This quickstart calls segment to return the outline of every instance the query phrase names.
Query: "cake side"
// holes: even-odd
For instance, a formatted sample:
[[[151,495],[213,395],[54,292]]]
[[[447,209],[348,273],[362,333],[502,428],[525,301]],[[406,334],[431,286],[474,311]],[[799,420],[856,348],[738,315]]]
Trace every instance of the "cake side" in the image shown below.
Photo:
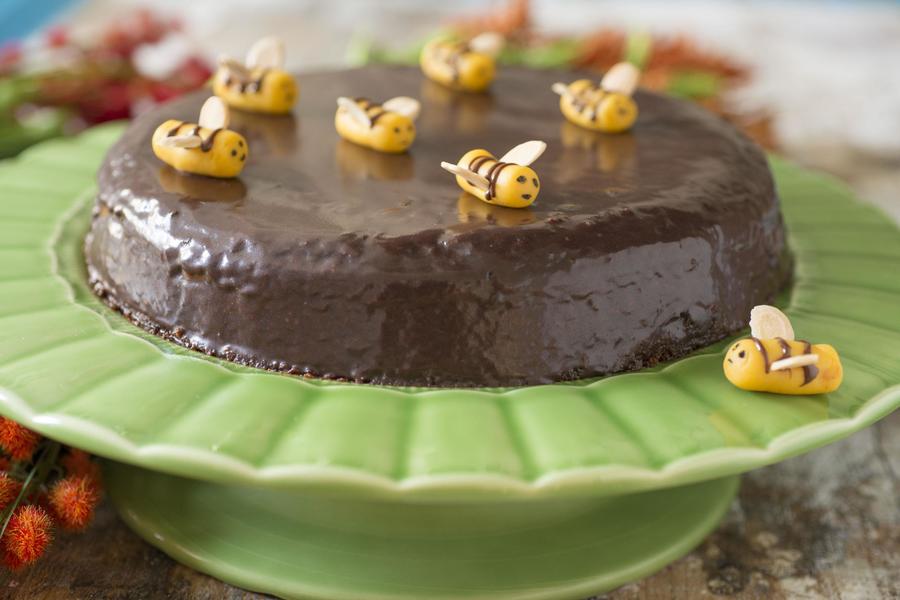
[[[729,125],[695,107],[651,94],[637,94],[642,114],[633,132],[612,137],[581,131],[562,120],[554,98],[537,93],[568,74],[503,70],[489,99],[439,95],[413,69],[371,68],[301,77],[305,97],[294,118],[236,117],[231,126],[247,137],[253,152],[239,181],[219,181],[179,174],[155,161],[148,147],[148,133],[160,118],[195,113],[203,97],[181,100],[137,121],[111,151],[100,173],[100,194],[85,248],[89,274],[97,294],[142,326],[189,347],[252,366],[324,377],[403,385],[476,386],[528,385],[636,369],[683,355],[741,329],[752,306],[771,301],[787,279],[790,266],[773,182],[762,152]],[[549,142],[541,172],[542,194],[537,205],[525,211],[472,203],[436,165],[476,146],[503,151],[527,134]],[[378,97],[403,93],[424,98],[418,140],[408,156],[384,157],[349,147],[333,133],[334,97],[341,92]]]

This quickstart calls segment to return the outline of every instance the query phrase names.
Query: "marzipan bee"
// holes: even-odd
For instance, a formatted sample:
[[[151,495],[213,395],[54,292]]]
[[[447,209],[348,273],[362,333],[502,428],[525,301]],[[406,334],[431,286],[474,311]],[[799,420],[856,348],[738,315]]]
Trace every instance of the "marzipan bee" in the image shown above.
[[[560,95],[560,108],[564,116],[571,122],[583,127],[607,133],[618,133],[628,130],[634,123],[638,115],[638,108],[632,97],[640,76],[638,69],[629,63],[623,61],[613,66],[605,75],[598,86],[589,79],[581,79],[569,84],[555,83],[552,87],[553,91]]]
[[[201,110],[197,124],[174,120],[168,120],[157,128],[152,137],[152,147],[155,155],[161,160],[175,169],[183,172],[222,178],[236,177],[244,167],[249,151],[248,144],[242,135],[227,129],[229,120],[228,107],[217,97],[213,96],[206,100]]]
[[[485,90],[493,81],[496,71],[495,58],[504,45],[504,39],[500,34],[489,32],[475,37],[467,42],[442,40],[434,40],[425,45],[420,56],[420,65],[425,75],[433,81],[452,88],[466,91],[479,92]]]
[[[786,316],[773,306],[756,306],[751,313],[751,337],[734,343],[727,351],[723,364],[725,374],[729,381],[741,389],[795,395],[803,395],[827,393],[838,389],[842,381],[843,373],[839,356],[832,346],[825,344],[816,344],[794,339],[793,330]]]
[[[267,37],[258,41],[250,48],[244,64],[227,57],[220,58],[220,66],[213,78],[213,92],[232,107],[252,112],[275,114],[285,114],[290,112],[299,95],[297,83],[289,73],[283,70],[284,58],[284,44],[279,38]]]
[[[338,107],[335,117],[335,126],[338,133],[344,139],[381,152],[398,153],[406,151],[415,139],[416,131],[414,123],[420,113],[420,103],[413,98],[401,96],[391,99],[380,105],[363,98],[352,99],[344,97],[337,98]]]
[[[514,208],[521,208],[531,205],[538,196],[540,184],[537,174],[529,166],[542,155],[546,148],[546,142],[534,140],[523,143],[513,148],[498,160],[486,150],[478,149],[467,152],[456,164],[441,162],[442,168],[456,175],[457,184],[464,190],[487,203]]]

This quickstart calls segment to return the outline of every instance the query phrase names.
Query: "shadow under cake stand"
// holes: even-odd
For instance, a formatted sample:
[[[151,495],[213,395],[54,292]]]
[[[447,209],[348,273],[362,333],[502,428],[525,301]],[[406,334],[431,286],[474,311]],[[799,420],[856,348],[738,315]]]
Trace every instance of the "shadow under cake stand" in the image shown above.
[[[81,247],[94,195],[93,176],[105,151],[122,129],[108,125],[73,139],[41,144],[0,169],[0,412],[47,436],[107,458],[106,486],[123,519],[145,539],[181,562],[240,586],[283,596],[361,599],[430,598],[584,598],[649,574],[689,551],[716,526],[737,491],[739,474],[840,439],[890,413],[900,404],[900,278],[888,277],[900,260],[900,236],[895,226],[835,183],[774,159],[773,165],[797,262],[795,281],[781,304],[803,337],[837,346],[845,366],[845,383],[837,393],[811,397],[787,397],[736,390],[721,375],[721,354],[728,340],[656,369],[583,382],[502,390],[414,390],[312,381],[253,370],[192,353],[141,331],[99,302],[86,286]]]

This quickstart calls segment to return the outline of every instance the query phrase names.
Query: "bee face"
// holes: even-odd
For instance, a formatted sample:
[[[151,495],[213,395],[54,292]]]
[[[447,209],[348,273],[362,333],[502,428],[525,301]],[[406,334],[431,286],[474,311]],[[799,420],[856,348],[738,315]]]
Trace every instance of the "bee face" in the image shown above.
[[[636,119],[637,115],[637,107],[634,101],[630,97],[617,93],[608,93],[599,104],[597,117],[602,130],[611,133],[615,133],[622,132],[630,128]]]
[[[479,91],[486,89],[493,80],[495,73],[495,64],[494,59],[487,55],[481,53],[471,52],[464,55],[460,65],[458,78],[461,86],[468,90]]]
[[[753,341],[749,339],[743,339],[733,344],[728,350],[723,364],[726,376],[731,382],[739,387],[747,386],[765,372],[765,359],[756,347]]]
[[[213,151],[222,162],[227,163],[227,170],[239,172],[243,167],[248,155],[248,150],[247,143],[241,135],[233,131],[228,130],[222,132],[217,136]]]
[[[398,153],[407,150],[414,140],[416,135],[415,125],[410,118],[396,113],[389,112],[381,116],[374,124],[371,131],[373,146],[381,151]]]
[[[514,208],[529,206],[536,200],[540,187],[540,183],[536,173],[529,167],[517,165],[510,165],[502,170],[497,178],[495,203]]]

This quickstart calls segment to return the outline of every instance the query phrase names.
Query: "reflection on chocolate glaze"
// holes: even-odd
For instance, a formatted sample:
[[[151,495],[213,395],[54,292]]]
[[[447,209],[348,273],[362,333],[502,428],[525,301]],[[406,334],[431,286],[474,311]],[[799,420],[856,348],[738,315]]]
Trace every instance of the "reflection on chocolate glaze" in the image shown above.
[[[611,173],[619,171],[631,171],[635,166],[637,151],[637,137],[630,131],[622,133],[612,134],[589,130],[569,122],[563,118],[560,127],[560,140],[567,151],[563,153],[561,168],[567,169],[566,162],[581,161],[577,166],[567,170],[573,171],[572,176],[578,176],[574,171],[585,167],[589,164],[594,164],[596,169],[604,173]]]
[[[468,193],[462,192],[458,198],[457,207],[460,224],[485,224],[506,227],[514,227],[536,222],[536,218],[530,207],[520,208],[512,208],[489,204]]]
[[[415,172],[415,160],[412,154],[407,152],[395,154],[384,153],[360,146],[344,139],[338,139],[335,146],[335,160],[342,174],[353,179],[394,180],[406,180],[412,178]]]
[[[274,115],[255,113],[232,108],[231,113],[230,128],[244,136],[255,154],[270,154],[277,157],[288,156],[295,152],[299,143],[298,129],[299,125],[293,114],[281,115]]]
[[[421,131],[434,130],[454,130],[464,133],[472,133],[481,131],[495,104],[495,100],[490,92],[475,94],[457,90],[441,85],[423,77],[419,94],[423,106],[422,115],[417,125]]]
[[[168,165],[162,165],[157,174],[159,183],[163,190],[169,193],[183,196],[187,199],[205,201],[238,202],[244,199],[247,190],[245,184],[238,178],[216,178],[180,172]]]

